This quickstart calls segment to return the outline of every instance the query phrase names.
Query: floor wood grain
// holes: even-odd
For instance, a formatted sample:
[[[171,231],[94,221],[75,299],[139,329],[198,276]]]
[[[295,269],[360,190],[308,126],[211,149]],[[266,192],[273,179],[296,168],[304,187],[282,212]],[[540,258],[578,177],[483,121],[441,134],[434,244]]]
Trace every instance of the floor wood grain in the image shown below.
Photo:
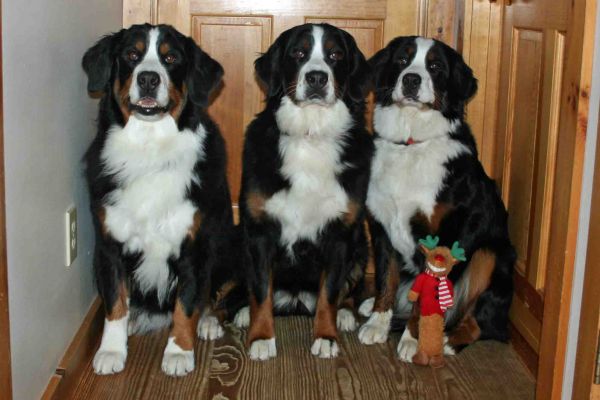
[[[324,360],[313,357],[310,353],[312,332],[311,319],[304,317],[276,318],[276,329],[278,358],[265,362],[255,362],[248,359],[244,347],[245,333],[228,324],[225,337],[215,342],[198,341],[196,355],[196,370],[185,378],[171,378],[164,375],[160,368],[163,348],[167,339],[167,330],[149,335],[130,337],[127,365],[123,373],[113,376],[96,376],[89,363],[74,395],[74,399],[262,399],[286,400],[291,399],[462,399],[533,399],[535,382],[510,345],[493,342],[478,342],[454,357],[449,357],[447,366],[438,370],[410,365],[399,361],[396,357],[395,348],[400,336],[394,333],[386,345],[366,346],[359,344],[356,333],[340,334],[341,356],[333,360]]]

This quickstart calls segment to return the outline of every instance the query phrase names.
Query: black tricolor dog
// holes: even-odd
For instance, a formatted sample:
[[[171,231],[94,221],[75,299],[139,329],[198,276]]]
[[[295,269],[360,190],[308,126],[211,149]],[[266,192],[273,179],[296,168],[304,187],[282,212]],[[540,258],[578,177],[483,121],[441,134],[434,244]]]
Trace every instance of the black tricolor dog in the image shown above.
[[[285,31],[255,64],[257,75],[267,86],[267,106],[247,128],[243,156],[243,173],[240,200],[240,212],[244,243],[244,266],[249,277],[250,313],[247,308],[235,318],[239,326],[250,324],[248,336],[250,358],[264,360],[276,355],[273,313],[315,313],[313,354],[320,357],[334,357],[338,354],[336,320],[340,329],[349,330],[356,328],[355,316],[347,309],[337,310],[356,287],[363,274],[367,258],[367,244],[363,224],[365,213],[364,209],[372,150],[372,140],[365,128],[364,112],[366,87],[369,77],[369,67],[354,40],[347,32],[325,24],[307,24]]]
[[[172,329],[163,355],[162,370],[169,375],[183,375],[194,369],[193,348],[196,324],[199,316],[198,333],[203,339],[213,339],[222,335],[223,331],[217,319],[207,307],[221,285],[230,279],[232,262],[226,258],[230,254],[233,224],[230,197],[225,175],[226,157],[224,142],[217,127],[204,111],[210,91],[220,83],[223,68],[199,48],[191,38],[185,37],[169,26],[137,25],[103,38],[84,55],[82,65],[88,76],[88,92],[101,95],[98,119],[98,132],[85,157],[96,237],[94,264],[96,283],[106,311],[106,316],[102,341],[93,363],[95,373],[108,374],[121,371],[127,358],[127,334],[144,332],[173,323]]]
[[[455,266],[449,278],[456,284],[455,306],[446,313],[448,339],[447,354],[478,339],[507,340],[508,313],[513,292],[512,275],[516,256],[508,236],[506,211],[493,181],[487,176],[478,160],[475,141],[464,119],[464,103],[476,93],[477,83],[470,69],[457,52],[439,41],[417,37],[402,37],[394,40],[370,60],[375,76],[376,106],[374,115],[375,145],[367,202],[371,235],[375,255],[377,296],[361,305],[359,312],[370,317],[358,332],[361,342],[368,344],[386,342],[393,312],[402,319],[409,319],[411,306],[407,299],[407,293],[416,275],[424,269],[425,258],[417,249],[418,240],[430,234],[440,236],[440,246],[450,246],[457,240],[466,251],[467,260]],[[410,362],[417,349],[415,318],[410,318],[398,346],[400,359]]]

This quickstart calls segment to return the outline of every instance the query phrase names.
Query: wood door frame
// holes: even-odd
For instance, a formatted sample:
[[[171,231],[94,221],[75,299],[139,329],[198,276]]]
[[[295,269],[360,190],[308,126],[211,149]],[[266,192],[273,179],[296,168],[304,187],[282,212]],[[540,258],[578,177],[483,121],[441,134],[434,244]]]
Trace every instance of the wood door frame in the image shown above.
[[[560,118],[556,167],[555,187],[560,189],[554,191],[546,287],[536,390],[536,399],[557,399],[561,398],[565,358],[577,237],[587,122],[589,113],[589,94],[591,89],[592,67],[594,44],[597,0],[574,1],[569,17],[568,30],[565,47],[567,51],[565,58],[560,111]]]
[[[598,133],[596,139],[596,150],[590,214],[590,220],[583,287],[578,339],[572,394],[572,398],[579,399],[591,398],[592,390],[596,390],[596,395],[600,394],[600,389],[597,385],[593,386],[593,378],[595,370],[596,352],[598,345],[598,335],[600,328],[600,301],[597,295],[597,283],[600,279],[600,270],[597,265],[600,255],[600,226],[590,222],[600,219],[600,124],[598,124]],[[600,119],[600,109],[598,113]]]
[[[0,398],[7,399],[12,399],[12,385],[11,364],[10,341],[9,306],[8,299],[8,282],[7,277],[8,271],[6,245],[6,229],[5,196],[4,157],[3,102],[2,89],[3,91],[2,78],[2,74],[0,73]],[[0,72],[2,71],[2,49],[1,16],[2,0],[0,0]]]

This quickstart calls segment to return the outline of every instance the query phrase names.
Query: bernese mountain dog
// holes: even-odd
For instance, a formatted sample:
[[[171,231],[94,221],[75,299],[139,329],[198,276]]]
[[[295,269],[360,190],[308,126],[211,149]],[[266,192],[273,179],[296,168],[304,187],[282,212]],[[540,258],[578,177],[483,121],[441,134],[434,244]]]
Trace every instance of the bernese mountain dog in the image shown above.
[[[410,363],[417,350],[416,330],[418,314],[406,297],[416,276],[426,268],[424,256],[418,249],[418,240],[429,235],[439,236],[439,246],[450,246],[457,240],[466,251],[466,261],[455,266],[449,277],[456,287],[454,305],[446,313],[447,343],[444,351],[449,354],[479,339],[507,340],[508,313],[513,292],[513,272],[516,255],[508,236],[507,213],[494,182],[486,174],[479,161],[474,138],[464,118],[464,104],[476,93],[477,83],[471,70],[456,51],[439,41],[415,36],[395,38],[369,61],[373,70],[376,101],[374,116],[375,146],[367,199],[369,225],[376,265],[376,297],[363,302],[358,312],[370,318],[359,330],[359,340],[365,344],[381,343],[387,340],[393,315],[401,325],[408,320],[397,349],[401,359]]]
[[[352,298],[365,269],[368,252],[364,220],[370,161],[372,153],[372,139],[365,127],[365,97],[370,75],[370,68],[351,35],[329,24],[305,24],[285,31],[255,63],[256,74],[266,86],[266,107],[247,128],[243,154],[243,172],[240,199],[240,221],[243,234],[243,266],[247,274],[250,306],[240,311],[234,320],[238,326],[249,326],[247,338],[250,359],[265,360],[277,355],[273,314],[314,314],[314,341],[311,348],[312,355],[325,358],[336,357],[339,351],[337,343],[338,329],[351,330],[357,327],[353,313],[346,306],[345,300]]]
[[[102,38],[84,54],[82,65],[88,77],[88,91],[100,98],[97,134],[85,156],[92,212],[96,236],[94,259],[95,281],[106,312],[102,341],[93,361],[93,368],[97,374],[110,374],[122,371],[126,361],[128,335],[145,332],[172,324],[162,361],[162,370],[169,375],[182,376],[194,369],[194,344],[196,331],[202,339],[216,339],[224,333],[219,321],[211,311],[211,303],[218,295],[218,289],[235,275],[231,270],[236,260],[230,260],[233,223],[230,196],[225,174],[226,158],[224,142],[217,127],[205,111],[211,90],[219,84],[223,71],[222,66],[200,49],[191,38],[185,37],[170,26],[133,25],[132,27]]]

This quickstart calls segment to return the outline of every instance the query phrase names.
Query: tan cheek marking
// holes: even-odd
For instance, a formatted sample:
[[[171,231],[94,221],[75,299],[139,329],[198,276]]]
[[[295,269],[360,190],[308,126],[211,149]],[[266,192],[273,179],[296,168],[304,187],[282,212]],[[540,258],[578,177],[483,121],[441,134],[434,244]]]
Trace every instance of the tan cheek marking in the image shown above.
[[[174,84],[169,84],[169,94],[170,102],[173,104],[171,109],[169,112],[176,121],[178,120],[184,107],[186,103],[185,98],[186,100],[187,94],[187,86],[183,83],[181,90],[177,89]]]
[[[388,263],[387,274],[384,287],[383,287],[381,292],[377,295],[373,311],[378,312],[383,312],[389,310],[393,306],[400,280],[398,267],[396,259],[394,255],[390,254],[390,258]]]
[[[256,298],[252,293],[250,296],[250,319],[251,321],[246,343],[250,344],[258,339],[269,339],[274,337],[273,303],[272,298],[273,294],[272,290],[272,279],[270,276],[268,291],[266,297],[262,303],[258,305]]]
[[[202,220],[202,216],[200,212],[196,211],[193,218],[193,222],[189,229],[188,230],[187,235],[190,239],[195,240],[196,238],[197,233],[201,226]]]
[[[128,309],[127,301],[128,293],[124,282],[119,283],[118,296],[111,310],[107,315],[106,318],[108,321],[119,320],[123,318],[127,315]]]
[[[115,79],[113,90],[115,98],[116,98],[126,123],[131,113],[129,109],[129,91],[132,81],[132,76],[129,76],[122,87],[120,84],[119,79]]]
[[[257,191],[253,191],[248,194],[246,201],[246,204],[251,217],[255,220],[261,220],[265,213],[264,209],[266,201],[266,197],[261,193]]]
[[[336,303],[329,303],[327,289],[325,274],[322,274],[320,284],[319,296],[318,298],[314,323],[314,338],[320,338],[337,339],[337,333],[336,318],[337,316]]]
[[[177,300],[173,316],[173,325],[169,336],[174,338],[174,342],[182,349],[188,351],[193,350],[195,338],[195,327],[198,321],[199,314],[198,310],[194,310],[191,316],[187,315],[184,307],[180,300]]]

